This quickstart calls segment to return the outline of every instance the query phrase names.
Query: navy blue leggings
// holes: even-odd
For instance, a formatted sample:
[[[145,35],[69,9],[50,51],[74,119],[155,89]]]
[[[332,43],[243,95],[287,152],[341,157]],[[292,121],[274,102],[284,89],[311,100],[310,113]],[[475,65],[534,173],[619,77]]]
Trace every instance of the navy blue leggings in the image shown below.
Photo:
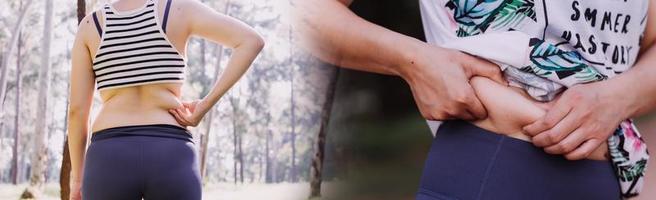
[[[447,121],[439,128],[430,150],[422,175],[419,189],[416,200],[472,200],[477,199],[522,200],[526,199],[593,200],[620,199],[619,185],[610,161],[581,160],[577,161],[570,161],[561,156],[548,154],[528,142],[487,131],[464,121]]]
[[[184,128],[172,125],[162,124],[148,125],[124,126],[101,130],[93,133],[90,144],[87,150],[83,175],[82,196],[84,200],[139,200],[143,198],[147,200],[200,200],[202,190],[196,149],[190,133]]]

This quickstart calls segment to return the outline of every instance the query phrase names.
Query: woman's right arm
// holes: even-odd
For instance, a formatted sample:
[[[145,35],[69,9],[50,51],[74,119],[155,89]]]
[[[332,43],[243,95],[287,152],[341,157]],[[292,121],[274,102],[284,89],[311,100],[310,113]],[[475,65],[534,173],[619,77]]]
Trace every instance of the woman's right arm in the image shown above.
[[[497,65],[457,51],[437,47],[408,36],[386,29],[361,18],[348,9],[349,0],[294,0],[295,24],[294,28],[300,32],[301,45],[314,55],[323,60],[346,68],[377,73],[400,76],[408,83],[412,91],[417,105],[424,118],[431,120],[441,120],[454,118],[465,119],[484,118],[486,114],[485,109],[477,98],[468,82],[470,77],[476,75],[488,77],[501,83],[505,83]]]
[[[89,131],[89,117],[95,84],[95,77],[92,68],[91,54],[86,40],[90,33],[97,33],[92,31],[93,22],[90,22],[88,15],[79,26],[72,50],[72,66],[70,74],[70,86],[68,116],[68,140],[71,162],[71,183],[80,183],[82,179],[83,166]]]
[[[188,0],[190,1],[178,1],[178,7],[174,3],[172,8],[178,8],[181,10],[178,14],[186,18],[186,31],[191,35],[200,37],[222,45],[233,50],[224,70],[219,76],[209,93],[200,100],[190,103],[183,103],[183,106],[169,111],[181,125],[188,126],[194,126],[198,125],[204,116],[244,74],[249,68],[264,46],[264,39],[252,28],[237,19],[218,12],[199,1]]]

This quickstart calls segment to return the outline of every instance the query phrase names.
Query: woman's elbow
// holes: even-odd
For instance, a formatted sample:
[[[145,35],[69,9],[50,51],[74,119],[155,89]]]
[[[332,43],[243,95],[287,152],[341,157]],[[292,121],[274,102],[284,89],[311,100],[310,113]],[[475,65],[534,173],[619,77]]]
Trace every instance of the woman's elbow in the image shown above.
[[[246,52],[248,52],[259,53],[263,48],[265,44],[264,39],[258,34],[253,32],[253,33],[247,35],[242,37],[239,43],[232,47],[230,48],[236,49],[234,50],[240,49]]]
[[[262,50],[264,48],[265,44],[264,38],[258,34],[256,33],[255,32],[251,38],[250,36],[249,42],[253,48],[257,50],[258,52]]]
[[[249,49],[253,49],[257,51],[258,52],[262,50],[265,44],[264,38],[258,33],[255,30],[251,29],[242,33],[241,44],[237,46],[245,46]]]
[[[88,118],[88,113],[87,109],[84,109],[84,106],[69,105],[68,114],[67,112],[68,116],[69,123],[73,122],[74,123],[82,121],[86,121]]]

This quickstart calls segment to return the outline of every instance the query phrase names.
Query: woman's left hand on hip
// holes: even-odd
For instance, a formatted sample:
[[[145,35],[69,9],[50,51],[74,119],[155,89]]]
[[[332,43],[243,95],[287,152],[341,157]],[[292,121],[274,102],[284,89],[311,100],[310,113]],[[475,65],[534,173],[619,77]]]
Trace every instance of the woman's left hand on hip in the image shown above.
[[[194,127],[198,125],[201,121],[204,116],[211,107],[211,106],[207,104],[204,100],[197,100],[189,102],[182,102],[181,106],[177,108],[169,109],[169,113],[171,113],[179,124],[185,126],[190,126]]]

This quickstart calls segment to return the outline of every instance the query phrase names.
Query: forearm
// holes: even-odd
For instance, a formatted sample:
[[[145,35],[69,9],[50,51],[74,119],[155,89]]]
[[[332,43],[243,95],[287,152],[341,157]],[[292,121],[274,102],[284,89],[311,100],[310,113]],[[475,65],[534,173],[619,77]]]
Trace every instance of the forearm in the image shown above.
[[[297,22],[302,44],[307,50],[322,60],[344,67],[359,70],[392,75],[403,75],[405,66],[412,64],[411,58],[414,52],[425,44],[417,39],[400,34],[371,23],[359,17],[352,12],[343,4],[334,0],[321,0],[313,1],[297,0],[295,11],[297,15]]]
[[[214,105],[241,77],[248,69],[263,47],[264,43],[261,38],[258,36],[248,40],[233,48],[233,53],[230,58],[226,67],[226,69],[215,83],[213,89],[203,98],[211,104],[209,105]]]
[[[86,152],[88,133],[88,124],[86,118],[74,112],[69,112],[68,131],[68,140],[69,152],[71,160],[71,181],[81,181],[84,167],[83,165]]]
[[[651,47],[643,53],[633,68],[609,80],[611,91],[615,91],[616,95],[623,99],[626,102],[627,112],[624,116],[631,117],[636,117],[647,113],[653,110],[656,106],[656,79],[656,47]]]

